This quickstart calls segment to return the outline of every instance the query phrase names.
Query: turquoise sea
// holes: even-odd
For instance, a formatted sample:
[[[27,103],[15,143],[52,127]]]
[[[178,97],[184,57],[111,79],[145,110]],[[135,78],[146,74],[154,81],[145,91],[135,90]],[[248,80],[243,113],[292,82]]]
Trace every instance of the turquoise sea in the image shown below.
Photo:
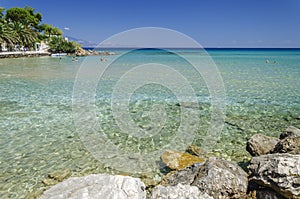
[[[45,57],[0,59],[0,198],[24,198],[31,193],[49,188],[41,182],[51,172],[69,169],[72,176],[80,176],[92,173],[106,172],[113,173],[122,173],[108,163],[98,161],[85,146],[76,130],[73,118],[72,105],[73,88],[78,70],[89,59],[89,63],[101,65],[100,56],[79,57],[77,62],[72,62],[72,57],[67,56],[61,58]],[[247,161],[250,157],[245,148],[247,138],[256,133],[260,133],[271,136],[277,136],[286,128],[291,125],[300,128],[300,49],[206,49],[209,55],[216,64],[224,83],[226,94],[226,113],[225,124],[219,139],[208,155],[219,156],[232,161],[241,162]],[[94,110],[98,122],[108,138],[121,150],[138,151],[142,154],[151,151],[166,145],[172,139],[173,133],[180,127],[180,108],[178,100],[171,89],[158,85],[150,84],[138,87],[132,95],[128,105],[129,114],[138,128],[151,130],[155,128],[156,123],[151,120],[151,111],[155,111],[156,104],[159,108],[164,105],[165,121],[160,133],[150,142],[146,139],[135,139],[133,135],[128,135],[120,130],[111,111],[112,89],[125,72],[140,64],[161,62],[176,70],[186,78],[195,92],[199,107],[199,121],[197,130],[193,143],[200,147],[210,124],[211,108],[210,94],[204,80],[191,66],[174,54],[155,49],[143,49],[134,51],[115,62],[105,73],[99,81],[95,94]],[[176,49],[175,51],[188,57],[199,56],[209,56],[198,49]],[[123,49],[110,49],[116,55],[102,56],[108,61],[113,59],[124,51]],[[153,176],[160,178],[163,174],[153,170]],[[192,104],[189,108],[198,108]],[[120,162],[121,166],[127,162]],[[132,171],[132,175],[139,175]],[[119,101],[123,100],[120,94]]]

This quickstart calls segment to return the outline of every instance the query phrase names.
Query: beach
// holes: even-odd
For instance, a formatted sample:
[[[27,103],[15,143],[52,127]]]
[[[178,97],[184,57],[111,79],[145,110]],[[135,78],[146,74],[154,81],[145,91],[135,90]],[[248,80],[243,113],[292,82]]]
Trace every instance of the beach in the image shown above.
[[[0,59],[0,125],[1,129],[0,140],[0,198],[21,198],[32,192],[49,188],[43,181],[50,172],[68,170],[71,176],[81,176],[93,173],[103,173],[118,174],[122,173],[109,165],[98,161],[83,144],[75,128],[72,109],[73,88],[78,70],[87,57],[79,57],[77,62],[72,61],[72,57],[66,56],[60,59],[47,56],[43,57]],[[216,65],[223,80],[226,92],[226,116],[223,130],[212,151],[209,151],[208,156],[217,156],[233,162],[244,162],[249,161],[251,157],[245,149],[247,139],[257,132],[270,136],[278,137],[282,130],[291,125],[299,128],[300,114],[300,49],[207,49],[208,54],[200,54],[204,58],[209,55]],[[211,109],[210,93],[202,76],[196,73],[194,68],[178,58],[177,55],[154,49],[140,51],[136,51],[118,60],[107,69],[99,81],[96,92],[95,101],[95,111],[99,124],[106,135],[121,150],[145,153],[154,150],[165,145],[172,140],[173,134],[180,126],[180,107],[177,99],[170,89],[156,85],[139,87],[131,97],[129,108],[130,114],[137,126],[143,129],[149,129],[153,128],[149,115],[143,115],[145,111],[151,111],[154,103],[164,107],[167,119],[159,139],[152,141],[132,138],[121,131],[113,118],[111,107],[112,89],[125,72],[130,70],[139,64],[151,62],[161,62],[173,68],[185,77],[194,89],[199,105],[199,123],[193,144],[201,146],[210,123]],[[188,57],[199,56],[197,49],[176,49],[175,51]],[[149,178],[160,177],[164,175],[158,168],[150,168]],[[101,61],[99,56],[89,56],[88,61],[101,67]],[[109,61],[121,53],[122,49],[108,49],[116,54],[105,57]],[[40,53],[26,52],[30,56]],[[133,170],[131,175],[137,176]]]

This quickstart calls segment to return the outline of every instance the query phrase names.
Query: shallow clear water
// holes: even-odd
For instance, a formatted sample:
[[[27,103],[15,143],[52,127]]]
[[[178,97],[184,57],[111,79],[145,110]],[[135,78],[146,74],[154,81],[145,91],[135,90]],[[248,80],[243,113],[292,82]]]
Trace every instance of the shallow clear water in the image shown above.
[[[72,97],[73,87],[77,71],[85,58],[79,58],[79,62],[72,62],[70,56],[60,59],[48,57],[34,58],[0,59],[0,198],[24,198],[28,193],[48,188],[40,182],[46,178],[48,173],[59,170],[70,169],[73,177],[90,173],[103,172],[118,173],[108,165],[101,163],[94,158],[81,142],[80,137],[75,129],[72,112]],[[226,101],[227,107],[225,125],[220,139],[210,154],[219,156],[236,161],[245,161],[250,157],[245,150],[246,139],[255,133],[262,133],[268,135],[276,136],[289,125],[300,126],[300,50],[215,49],[207,50],[218,67],[223,79],[226,91]],[[144,153],[155,150],[171,141],[175,129],[180,126],[180,109],[178,105],[178,100],[171,90],[157,85],[147,85],[136,90],[131,97],[129,108],[130,115],[137,126],[143,129],[156,129],[149,114],[155,104],[164,106],[166,120],[161,136],[157,136],[150,142],[146,139],[138,140],[121,132],[116,124],[111,111],[111,93],[115,84],[126,71],[139,63],[159,61],[174,68],[186,77],[195,91],[200,108],[200,121],[194,144],[201,145],[210,122],[210,98],[208,90],[202,78],[185,62],[174,55],[155,50],[148,50],[133,53],[121,59],[108,69],[99,82],[97,89],[95,105],[96,115],[102,129],[106,134],[120,149],[138,151]],[[198,54],[193,50],[182,49],[177,51],[191,58]],[[96,63],[100,62],[98,57],[88,57],[92,62]],[[115,57],[107,56],[107,60]],[[269,63],[264,63],[267,58]]]

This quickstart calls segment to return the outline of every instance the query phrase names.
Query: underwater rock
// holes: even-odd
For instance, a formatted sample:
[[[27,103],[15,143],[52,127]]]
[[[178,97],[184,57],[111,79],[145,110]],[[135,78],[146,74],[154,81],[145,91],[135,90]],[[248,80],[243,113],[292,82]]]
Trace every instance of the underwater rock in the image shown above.
[[[300,154],[300,136],[298,137],[288,137],[284,139],[277,143],[277,144],[272,152],[273,153],[286,153],[293,154],[295,155]]]
[[[300,129],[299,129],[295,127],[291,126],[287,128],[284,132],[280,134],[280,139],[284,139],[288,137],[299,137],[300,135]]]
[[[203,157],[206,153],[202,148],[196,145],[192,144],[191,144],[188,149],[187,152],[192,153],[190,154],[195,155],[201,157],[201,156]]]
[[[54,185],[58,183],[58,181],[54,179],[47,178],[43,180],[42,179],[42,183],[47,186],[49,186]]]
[[[276,144],[278,143],[279,139],[273,137],[269,137],[261,134],[254,134],[247,142],[246,150],[253,156],[257,156],[266,154],[273,150],[274,149]]]
[[[162,186],[160,185],[154,188],[149,199],[168,199],[172,198],[177,199],[200,199],[198,198],[205,199],[212,199],[214,198],[205,193],[199,191],[199,189],[195,186],[185,185],[179,184],[175,186]]]
[[[64,169],[66,170],[52,172],[48,174],[48,177],[52,179],[56,180],[60,182],[65,179],[71,175],[71,173],[70,169]]]
[[[254,183],[260,186],[267,187],[272,189],[279,194],[287,198],[291,198],[300,199],[300,155],[282,154],[276,153],[278,154],[272,154],[262,155],[257,157],[253,157],[250,162],[249,169],[250,173],[249,182]]]
[[[44,192],[40,199],[55,199],[60,198],[60,199],[83,198],[87,199],[102,198],[111,198],[134,199],[146,199],[146,195],[145,186],[143,182],[139,179],[127,176],[116,176],[105,174],[92,174],[87,176],[81,177],[76,177],[70,178],[52,187],[48,190]]]
[[[179,152],[175,151],[167,150],[161,156],[162,161],[170,168],[174,170],[178,170],[186,168],[186,167],[195,164],[193,163],[204,162],[204,159],[190,154]]]

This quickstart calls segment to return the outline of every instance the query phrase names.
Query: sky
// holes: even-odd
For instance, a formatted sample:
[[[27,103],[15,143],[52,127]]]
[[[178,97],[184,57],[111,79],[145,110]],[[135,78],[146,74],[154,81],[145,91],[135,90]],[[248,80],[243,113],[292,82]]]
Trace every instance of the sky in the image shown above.
[[[0,0],[0,7],[8,8],[15,7],[23,7],[27,5],[34,8],[43,15],[43,19],[42,23],[49,23],[62,29],[65,35],[90,41],[97,44],[110,37],[115,34],[134,28],[147,27],[161,27],[175,30],[187,35],[192,38],[205,47],[274,47],[279,47],[283,48],[296,47],[300,48],[300,0],[184,0],[77,0]]]

